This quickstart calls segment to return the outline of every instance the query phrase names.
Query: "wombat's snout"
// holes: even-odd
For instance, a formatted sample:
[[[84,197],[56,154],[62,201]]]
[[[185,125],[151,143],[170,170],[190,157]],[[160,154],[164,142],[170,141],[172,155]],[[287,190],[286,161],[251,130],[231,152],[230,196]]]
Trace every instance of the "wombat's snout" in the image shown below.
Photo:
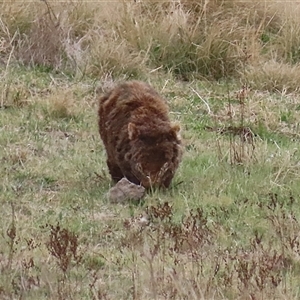
[[[166,162],[161,167],[156,169],[156,170],[151,172],[143,171],[141,166],[139,163],[139,170],[142,175],[141,184],[142,185],[147,189],[152,188],[163,187],[167,188],[169,185],[171,181],[170,170],[170,163]]]

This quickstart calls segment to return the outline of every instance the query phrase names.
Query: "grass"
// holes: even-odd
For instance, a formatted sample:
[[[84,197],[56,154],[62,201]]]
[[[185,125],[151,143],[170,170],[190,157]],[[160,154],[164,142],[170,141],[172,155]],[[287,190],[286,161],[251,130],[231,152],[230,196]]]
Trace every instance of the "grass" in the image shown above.
[[[299,211],[299,107],[298,82],[299,73],[298,44],[299,22],[297,18],[298,6],[294,3],[213,1],[197,4],[193,2],[163,3],[140,2],[88,3],[83,2],[59,3],[45,1],[33,6],[29,3],[0,3],[0,204],[0,299],[298,299],[300,270]],[[181,123],[184,152],[183,160],[169,190],[149,192],[141,203],[111,204],[106,195],[111,186],[104,149],[97,128],[97,94],[115,81],[129,78],[138,78],[149,82],[167,99],[171,109],[171,119]]]
[[[36,65],[61,72],[69,76],[80,78],[84,76],[103,78],[110,76],[114,78],[147,78],[148,74],[163,70],[181,80],[206,79],[242,78],[243,82],[248,82],[255,88],[261,89],[261,78],[268,78],[263,88],[297,90],[299,53],[299,36],[300,28],[298,20],[299,5],[287,1],[283,6],[275,1],[252,1],[247,3],[232,1],[207,1],[203,3],[196,3],[191,1],[174,3],[143,1],[139,2],[119,1],[112,3],[87,3],[83,1],[63,3],[45,1],[33,5],[26,3],[1,4],[0,44],[1,56],[5,65],[11,56],[20,63],[31,66]]]
[[[1,151],[1,218],[2,222],[1,247],[1,293],[5,298],[50,299],[77,298],[96,299],[154,299],[188,298],[197,299],[230,299],[243,298],[245,294],[250,297],[296,299],[298,294],[299,258],[298,237],[299,155],[297,151],[298,140],[296,127],[292,125],[296,119],[296,95],[276,95],[268,93],[250,92],[241,104],[237,97],[238,91],[234,84],[182,83],[175,81],[153,81],[154,85],[168,98],[172,111],[172,119],[181,121],[185,152],[183,161],[170,190],[150,192],[141,204],[114,205],[109,203],[106,197],[110,182],[105,162],[105,154],[97,132],[96,111],[96,99],[91,96],[95,87],[92,81],[82,81],[74,85],[72,80],[62,80],[52,74],[26,70],[27,79],[39,81],[39,89],[22,106],[12,105],[1,109],[1,142],[4,146]],[[240,126],[242,109],[244,126],[249,126],[255,135],[252,142],[246,142],[226,126]],[[22,78],[23,69],[16,69],[13,77]],[[262,130],[257,123],[257,119],[264,123]],[[45,95],[44,86],[51,86]],[[232,115],[228,115],[230,102]],[[282,121],[283,110],[286,116]]]

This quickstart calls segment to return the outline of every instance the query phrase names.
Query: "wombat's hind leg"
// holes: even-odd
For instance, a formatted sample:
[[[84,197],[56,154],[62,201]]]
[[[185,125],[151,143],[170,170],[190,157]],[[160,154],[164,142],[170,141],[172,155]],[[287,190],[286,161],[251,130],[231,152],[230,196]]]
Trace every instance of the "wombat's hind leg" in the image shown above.
[[[107,160],[107,163],[109,171],[113,181],[116,182],[117,182],[124,177],[120,169],[116,164],[111,162],[112,161]]]

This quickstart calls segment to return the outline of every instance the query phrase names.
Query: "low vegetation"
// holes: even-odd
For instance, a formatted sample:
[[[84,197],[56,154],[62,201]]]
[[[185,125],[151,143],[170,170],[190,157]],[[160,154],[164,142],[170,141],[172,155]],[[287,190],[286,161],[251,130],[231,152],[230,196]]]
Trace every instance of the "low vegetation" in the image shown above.
[[[0,299],[298,299],[300,270],[299,150],[299,121],[300,35],[299,6],[296,2],[258,1],[243,2],[229,1],[202,1],[153,2],[149,1],[83,2],[22,2],[0,3],[0,201],[2,208],[0,214]],[[113,81],[133,78],[149,82],[169,101],[172,120],[181,122],[184,157],[170,189],[163,191],[150,191],[140,203],[113,204],[108,201],[107,194],[111,184],[105,161],[105,152],[98,133],[96,112],[98,93],[112,85]]]

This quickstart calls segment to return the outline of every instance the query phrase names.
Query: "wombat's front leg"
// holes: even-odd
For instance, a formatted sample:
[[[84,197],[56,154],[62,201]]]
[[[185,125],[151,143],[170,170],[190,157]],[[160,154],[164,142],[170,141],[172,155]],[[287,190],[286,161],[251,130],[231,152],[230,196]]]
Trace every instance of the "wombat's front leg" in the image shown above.
[[[111,176],[113,181],[116,182],[117,182],[124,177],[120,169],[117,164],[113,163],[111,160],[107,159],[107,163],[109,170]]]

